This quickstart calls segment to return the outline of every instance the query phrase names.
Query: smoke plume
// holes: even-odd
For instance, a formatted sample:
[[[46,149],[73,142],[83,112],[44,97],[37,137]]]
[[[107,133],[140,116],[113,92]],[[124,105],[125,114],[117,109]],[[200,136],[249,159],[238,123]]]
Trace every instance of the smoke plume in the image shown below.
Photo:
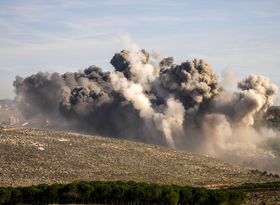
[[[134,49],[130,51],[124,50],[114,55],[111,61],[116,71],[104,72],[100,68],[93,66],[77,72],[61,74],[55,73],[38,73],[25,78],[17,76],[14,82],[15,91],[20,103],[20,109],[27,119],[45,118],[49,120],[54,128],[69,129],[110,137],[127,139],[149,143],[163,145],[173,148],[185,149],[202,153],[239,163],[254,159],[255,164],[269,158],[280,160],[272,151],[264,148],[268,141],[278,139],[276,132],[263,127],[256,127],[256,122],[273,103],[273,98],[277,92],[277,87],[269,82],[266,77],[253,75],[253,74],[237,83],[237,89],[226,89],[225,83],[219,84],[218,76],[214,73],[212,67],[204,60],[195,59],[192,61],[188,60],[178,65],[173,63],[173,57],[164,58],[160,52],[156,51],[150,55],[147,51]],[[232,84],[234,76],[227,72],[224,81]],[[263,163],[257,165],[260,169],[271,165]],[[273,169],[279,172],[280,168],[272,164]]]

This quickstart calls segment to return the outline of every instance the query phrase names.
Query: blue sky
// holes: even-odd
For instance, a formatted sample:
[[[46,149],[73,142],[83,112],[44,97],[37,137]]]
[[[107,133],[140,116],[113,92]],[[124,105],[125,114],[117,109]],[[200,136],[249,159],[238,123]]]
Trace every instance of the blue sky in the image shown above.
[[[101,1],[93,0],[89,1],[65,0],[0,0],[0,98],[14,97],[12,83],[16,75],[26,76],[40,71],[57,72],[75,71],[86,68],[90,65],[97,65],[108,71],[113,69],[109,62],[114,53],[124,49],[123,36],[130,36],[133,42],[149,51],[158,50],[162,52],[164,56],[173,56],[177,64],[187,59],[204,58],[211,64],[216,73],[220,75],[223,70],[230,69],[237,75],[238,79],[245,77],[252,73],[264,75],[270,78],[272,82],[280,86],[280,0],[267,0],[263,1],[253,0],[226,0],[222,1],[214,0],[198,0],[192,1],[184,0],[105,0]]]

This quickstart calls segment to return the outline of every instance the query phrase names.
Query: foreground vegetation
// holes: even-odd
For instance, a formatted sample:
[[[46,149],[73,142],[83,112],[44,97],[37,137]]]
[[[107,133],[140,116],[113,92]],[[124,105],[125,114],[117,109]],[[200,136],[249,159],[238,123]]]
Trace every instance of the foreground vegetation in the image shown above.
[[[235,190],[247,191],[254,190],[258,190],[263,189],[261,190],[267,189],[265,190],[272,189],[279,189],[280,191],[280,181],[276,181],[274,182],[260,183],[256,184],[252,183],[246,183],[240,186],[235,187],[231,187],[230,189]]]
[[[245,201],[245,194],[237,190],[224,189],[212,190],[204,188],[200,188],[187,186],[167,185],[163,185],[142,183],[137,183],[132,181],[126,182],[121,181],[109,182],[94,181],[90,182],[80,181],[76,181],[69,184],[53,184],[51,185],[43,184],[35,186],[25,187],[0,187],[0,204],[51,204],[58,203],[62,204],[69,203],[81,203],[86,204],[90,203],[123,204],[133,203],[156,204],[220,204],[224,205],[229,204],[234,205],[240,204]]]
[[[71,203],[80,204],[98,204],[102,203],[109,204],[178,204],[211,204],[236,205],[244,203],[246,197],[245,193],[263,190],[280,190],[280,181],[276,182],[270,182],[258,184],[247,183],[240,186],[232,187],[225,189],[216,189],[214,190],[203,188],[187,186],[150,184],[144,183],[139,183],[132,181],[127,182],[121,181],[108,181],[110,182],[94,181],[89,182],[81,181],[76,181],[68,184],[54,184],[50,185],[46,184],[41,184],[36,186],[22,187],[0,187],[0,204],[52,204],[67,204]]]

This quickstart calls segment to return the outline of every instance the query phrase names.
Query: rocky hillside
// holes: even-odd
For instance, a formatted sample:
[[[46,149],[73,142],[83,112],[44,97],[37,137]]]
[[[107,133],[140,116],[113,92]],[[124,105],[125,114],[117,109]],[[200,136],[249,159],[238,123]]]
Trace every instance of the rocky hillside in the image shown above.
[[[63,183],[70,182],[74,180],[129,180],[171,184],[203,186],[225,186],[235,184],[241,184],[247,182],[263,182],[277,180],[274,176],[269,176],[220,161],[213,158],[179,150],[174,150],[159,146],[150,145],[122,140],[85,135],[81,134],[32,129],[7,129],[1,128],[0,133],[0,186],[13,186],[60,182]]]

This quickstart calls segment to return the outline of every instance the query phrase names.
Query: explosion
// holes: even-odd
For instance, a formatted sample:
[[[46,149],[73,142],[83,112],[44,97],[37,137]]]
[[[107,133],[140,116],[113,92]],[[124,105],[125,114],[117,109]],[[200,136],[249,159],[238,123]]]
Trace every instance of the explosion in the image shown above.
[[[116,71],[104,72],[96,66],[91,66],[85,70],[73,73],[69,72],[61,75],[57,73],[52,74],[39,72],[24,79],[18,76],[14,82],[15,91],[20,103],[20,108],[24,116],[28,119],[39,117],[48,118],[56,128],[70,129],[108,137],[120,138],[194,151],[237,162],[242,158],[257,156],[261,160],[272,155],[269,151],[263,149],[259,146],[267,140],[277,137],[275,132],[264,128],[254,129],[254,123],[273,103],[273,98],[277,92],[277,87],[269,82],[266,77],[253,75],[239,82],[237,91],[226,90],[225,86],[219,84],[218,77],[213,71],[212,67],[204,60],[195,59],[191,61],[187,60],[179,65],[173,63],[173,57],[163,58],[161,54],[156,52],[151,55],[145,50],[124,50],[115,54],[111,61]]]

